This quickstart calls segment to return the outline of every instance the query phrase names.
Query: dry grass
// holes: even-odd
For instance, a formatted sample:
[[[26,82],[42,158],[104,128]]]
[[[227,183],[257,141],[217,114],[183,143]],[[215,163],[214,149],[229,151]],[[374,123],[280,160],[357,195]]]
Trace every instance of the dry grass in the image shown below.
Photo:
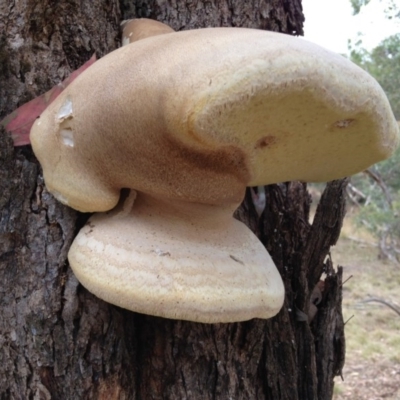
[[[375,302],[365,303],[364,300],[373,297],[382,298],[400,307],[400,266],[378,259],[378,250],[374,243],[374,238],[367,232],[356,227],[352,213],[346,219],[338,245],[331,251],[334,263],[344,266],[344,280],[351,276],[353,277],[344,285],[343,310],[345,320],[349,320],[346,325],[346,363],[343,373],[344,380],[336,379],[335,395],[333,399],[359,399],[372,400],[383,399],[400,400],[400,316],[386,306]]]

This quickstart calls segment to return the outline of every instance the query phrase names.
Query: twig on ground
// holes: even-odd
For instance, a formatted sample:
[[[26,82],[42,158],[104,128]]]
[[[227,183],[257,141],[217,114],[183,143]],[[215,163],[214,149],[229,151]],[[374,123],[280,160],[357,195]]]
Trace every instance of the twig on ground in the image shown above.
[[[383,304],[390,308],[394,311],[400,316],[400,308],[399,308],[391,303],[383,299],[372,297],[374,298],[370,298],[363,301],[363,303],[376,302]]]

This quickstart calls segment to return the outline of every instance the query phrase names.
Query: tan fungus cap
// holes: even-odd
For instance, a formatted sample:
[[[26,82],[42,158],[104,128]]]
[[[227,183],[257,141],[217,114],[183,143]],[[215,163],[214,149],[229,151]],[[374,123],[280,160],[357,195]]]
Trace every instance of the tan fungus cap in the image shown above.
[[[389,156],[398,144],[398,127],[385,94],[375,80],[362,70],[344,58],[298,38],[265,31],[234,28],[215,28],[173,33],[147,38],[118,49],[98,61],[80,76],[51,104],[34,125],[31,134],[32,146],[43,167],[47,186],[61,201],[81,211],[103,211],[113,208],[118,202],[120,188],[125,187],[168,197],[212,204],[240,202],[244,186],[254,186],[291,180],[312,181],[327,181],[353,174]]]

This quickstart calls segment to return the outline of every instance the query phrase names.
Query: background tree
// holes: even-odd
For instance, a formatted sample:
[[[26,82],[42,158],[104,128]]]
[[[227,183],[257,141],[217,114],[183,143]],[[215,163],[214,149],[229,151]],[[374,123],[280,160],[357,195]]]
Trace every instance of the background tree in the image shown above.
[[[390,36],[385,39],[376,47],[370,52],[362,47],[362,42],[356,43],[356,45],[350,48],[350,59],[367,71],[376,78],[386,93],[391,104],[395,117],[400,120],[400,34]]]
[[[368,169],[365,174],[359,174],[353,177],[348,193],[356,205],[360,207],[357,217],[358,222],[369,230],[378,240],[381,258],[387,258],[397,263],[400,259],[400,171],[399,167],[400,157],[400,150],[397,150],[393,157]],[[400,122],[400,32],[384,39],[381,43],[370,51],[364,48],[362,38],[354,43],[349,42],[350,59],[375,77],[384,90],[391,104],[395,116]],[[400,8],[396,1],[390,0],[384,1],[385,5],[383,12],[387,19],[400,18]],[[364,6],[368,6],[371,0],[351,0],[354,13],[359,13]],[[355,193],[354,189],[359,192]]]
[[[242,323],[207,325],[152,317],[123,310],[97,299],[79,285],[67,264],[67,252],[73,238],[87,217],[59,204],[45,189],[40,168],[29,146],[14,148],[10,136],[1,130],[0,148],[0,399],[275,399],[331,399],[333,390],[333,377],[341,372],[344,355],[343,321],[341,311],[341,270],[335,271],[327,254],[338,237],[344,213],[345,180],[329,184],[319,204],[312,226],[309,222],[310,197],[304,184],[294,182],[266,187],[267,208],[259,219],[249,193],[236,215],[255,231],[270,252],[284,280],[286,295],[284,307],[274,319],[254,320]],[[94,51],[99,57],[119,46],[119,23],[124,19],[135,17],[153,18],[169,24],[177,30],[214,26],[239,26],[273,30],[291,34],[302,34],[303,15],[300,0],[219,0],[207,1],[193,0],[80,1],[74,0],[14,2],[7,0],[0,3],[0,117],[7,115],[18,106],[49,89],[90,58]],[[318,312],[312,321],[308,321],[310,304],[318,298]],[[313,296],[318,290],[322,290],[322,296]],[[319,283],[324,272],[324,284]]]
[[[384,11],[388,19],[396,18],[400,17],[400,11],[398,3],[396,0],[378,0],[385,5]],[[370,0],[350,0],[350,2],[352,6],[354,15],[358,14],[361,11],[362,7],[366,6],[372,1]]]

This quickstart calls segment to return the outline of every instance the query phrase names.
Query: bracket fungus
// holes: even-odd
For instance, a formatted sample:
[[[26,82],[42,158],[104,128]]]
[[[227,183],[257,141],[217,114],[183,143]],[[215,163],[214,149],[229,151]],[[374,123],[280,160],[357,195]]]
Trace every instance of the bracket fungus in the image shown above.
[[[284,288],[280,275],[265,248],[246,226],[231,217],[242,200],[247,186],[257,186],[292,180],[321,182],[348,176],[390,156],[399,142],[398,127],[385,94],[373,78],[346,59],[301,39],[276,33],[242,28],[209,28],[189,31],[136,35],[140,39],[105,56],[77,78],[43,113],[31,130],[31,140],[34,151],[42,166],[47,187],[61,202],[83,212],[97,212],[79,233],[69,252],[70,265],[80,282],[96,296],[126,309],[157,316],[209,323],[241,321],[256,318],[270,318],[280,310],[284,297]],[[122,188],[132,189],[129,196],[119,199]]]

